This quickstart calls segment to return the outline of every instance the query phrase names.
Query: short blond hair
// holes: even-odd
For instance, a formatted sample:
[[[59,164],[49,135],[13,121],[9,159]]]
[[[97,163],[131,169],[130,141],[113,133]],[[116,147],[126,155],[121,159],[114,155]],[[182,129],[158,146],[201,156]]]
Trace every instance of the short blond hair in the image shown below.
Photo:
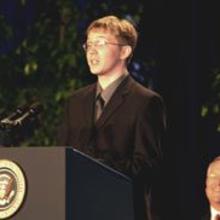
[[[129,21],[126,19],[121,19],[115,16],[106,16],[104,17],[103,17],[93,21],[89,26],[86,31],[86,37],[87,37],[91,30],[100,29],[102,30],[111,32],[118,40],[120,43],[125,44],[131,46],[133,52],[135,48],[137,43],[138,35],[137,31],[133,24]]]

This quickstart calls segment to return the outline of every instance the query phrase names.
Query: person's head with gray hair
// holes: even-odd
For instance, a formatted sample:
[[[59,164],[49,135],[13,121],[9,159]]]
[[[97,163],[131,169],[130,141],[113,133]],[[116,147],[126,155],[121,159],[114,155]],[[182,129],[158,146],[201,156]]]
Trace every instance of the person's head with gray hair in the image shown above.
[[[205,189],[206,195],[208,199],[210,206],[219,211],[220,213],[220,156],[217,157],[213,159],[209,165],[207,170],[206,181],[206,185]]]

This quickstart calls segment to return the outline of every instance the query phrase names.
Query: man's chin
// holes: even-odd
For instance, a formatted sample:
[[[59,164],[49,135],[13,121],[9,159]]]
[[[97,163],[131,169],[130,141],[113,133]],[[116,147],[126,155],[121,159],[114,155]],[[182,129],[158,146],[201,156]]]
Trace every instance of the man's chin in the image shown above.
[[[98,76],[103,74],[101,73],[103,72],[96,70],[92,70],[90,69],[91,74]]]
[[[100,73],[98,72],[91,71],[90,70],[91,74],[96,75],[100,75]]]
[[[99,75],[100,74],[100,70],[94,68],[90,68],[90,72],[95,75]]]

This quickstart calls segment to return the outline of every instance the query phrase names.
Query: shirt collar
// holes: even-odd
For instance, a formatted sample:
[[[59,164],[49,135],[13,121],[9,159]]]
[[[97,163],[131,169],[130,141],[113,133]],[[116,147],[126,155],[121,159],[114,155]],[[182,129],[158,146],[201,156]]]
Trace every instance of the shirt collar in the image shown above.
[[[101,93],[102,93],[102,97],[104,100],[106,104],[110,99],[114,92],[120,84],[126,77],[129,74],[127,73],[126,73],[122,75],[114,81],[103,90],[100,85],[101,84],[97,83],[96,96],[96,97]]]
[[[217,214],[220,215],[220,211],[217,210],[211,206],[210,209],[211,216],[211,220],[215,220],[215,217]]]

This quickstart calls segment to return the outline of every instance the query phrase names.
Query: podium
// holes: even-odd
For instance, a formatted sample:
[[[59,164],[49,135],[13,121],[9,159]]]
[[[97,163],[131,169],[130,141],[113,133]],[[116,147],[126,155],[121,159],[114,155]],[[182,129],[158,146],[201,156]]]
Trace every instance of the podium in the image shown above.
[[[132,192],[132,183],[129,178],[88,156],[72,148],[64,147],[25,147],[3,148],[0,148],[0,161],[11,161],[18,165],[24,174],[25,183],[25,193],[22,204],[14,214],[6,219],[23,220],[134,220],[134,216]],[[5,211],[3,210],[0,203],[0,213]],[[1,177],[1,169],[5,169],[0,166],[0,179]]]

